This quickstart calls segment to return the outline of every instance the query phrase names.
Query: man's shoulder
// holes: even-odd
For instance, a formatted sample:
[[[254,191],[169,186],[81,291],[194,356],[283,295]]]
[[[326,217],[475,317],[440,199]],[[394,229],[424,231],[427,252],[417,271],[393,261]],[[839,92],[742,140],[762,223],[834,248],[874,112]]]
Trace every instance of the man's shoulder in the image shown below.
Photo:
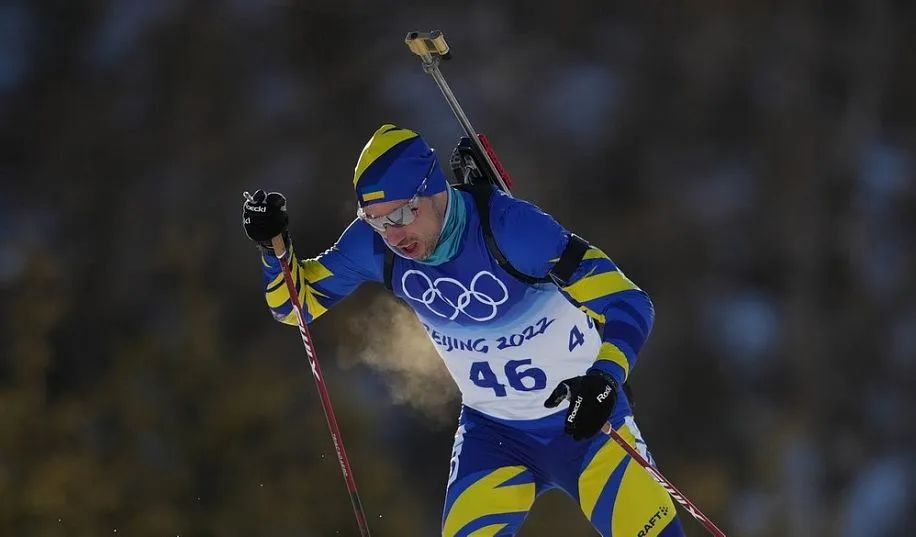
[[[360,250],[372,251],[383,245],[381,241],[381,237],[365,222],[357,218],[350,223],[341,235],[335,245],[336,248],[355,251]]]
[[[569,234],[552,216],[531,202],[510,196],[495,189],[490,201],[490,222],[493,235],[499,247],[516,269],[524,273],[538,277],[544,276],[550,268],[552,260],[558,257],[565,247]]]
[[[380,279],[385,247],[380,236],[366,223],[358,219],[354,219],[341,235],[332,248],[327,251],[325,255],[333,253],[342,256],[357,269],[371,279]]]
[[[490,199],[491,221],[494,228],[527,223],[550,222],[556,223],[552,216],[530,201],[511,196],[498,189],[494,189]]]

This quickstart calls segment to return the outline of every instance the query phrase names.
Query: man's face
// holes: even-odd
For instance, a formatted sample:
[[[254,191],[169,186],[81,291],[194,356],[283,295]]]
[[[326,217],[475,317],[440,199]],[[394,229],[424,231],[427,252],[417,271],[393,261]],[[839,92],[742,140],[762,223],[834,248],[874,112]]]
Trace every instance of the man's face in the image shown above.
[[[403,226],[387,225],[384,232],[379,232],[389,245],[397,249],[399,253],[406,257],[417,260],[423,260],[429,257],[436,247],[443,223],[445,205],[447,195],[444,191],[431,196],[419,198],[417,206],[414,210],[415,218],[411,223]],[[409,200],[404,199],[370,205],[364,209],[366,216],[373,218],[382,217],[407,204]]]

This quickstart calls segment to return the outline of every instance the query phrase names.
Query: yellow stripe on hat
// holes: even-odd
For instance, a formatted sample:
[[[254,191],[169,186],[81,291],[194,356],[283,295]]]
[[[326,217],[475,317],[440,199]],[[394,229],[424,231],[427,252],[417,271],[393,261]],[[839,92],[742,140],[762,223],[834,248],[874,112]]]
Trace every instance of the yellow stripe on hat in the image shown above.
[[[369,192],[362,195],[363,202],[366,202],[384,198],[385,194],[384,191],[376,191],[372,192]]]
[[[405,129],[399,128],[391,124],[385,124],[374,133],[362,150],[359,157],[354,172],[353,185],[355,187],[359,179],[369,166],[394,146],[401,142],[419,136],[415,132]]]

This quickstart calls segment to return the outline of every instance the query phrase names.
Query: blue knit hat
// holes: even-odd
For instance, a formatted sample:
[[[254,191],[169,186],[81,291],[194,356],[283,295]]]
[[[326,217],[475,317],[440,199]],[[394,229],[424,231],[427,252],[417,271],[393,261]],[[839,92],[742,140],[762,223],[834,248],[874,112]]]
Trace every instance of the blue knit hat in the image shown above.
[[[415,132],[386,123],[374,133],[362,150],[355,168],[353,182],[358,204],[362,207],[378,203],[413,197],[425,177],[426,185],[423,195],[428,196],[444,191],[447,186],[447,182],[443,172],[436,159],[435,151]]]

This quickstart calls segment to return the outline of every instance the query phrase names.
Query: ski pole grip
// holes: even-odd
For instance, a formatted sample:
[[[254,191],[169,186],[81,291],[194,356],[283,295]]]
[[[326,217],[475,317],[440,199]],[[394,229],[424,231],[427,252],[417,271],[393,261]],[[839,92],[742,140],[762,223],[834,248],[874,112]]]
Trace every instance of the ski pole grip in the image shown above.
[[[449,47],[445,40],[443,32],[437,30],[430,32],[423,32],[413,31],[409,32],[405,38],[405,42],[411,51],[422,58],[426,56],[432,56],[437,55],[446,60],[450,59],[450,54]]]
[[[285,254],[286,250],[286,246],[283,239],[282,235],[277,235],[271,239],[271,244],[273,248],[274,252],[277,257],[281,257]]]

